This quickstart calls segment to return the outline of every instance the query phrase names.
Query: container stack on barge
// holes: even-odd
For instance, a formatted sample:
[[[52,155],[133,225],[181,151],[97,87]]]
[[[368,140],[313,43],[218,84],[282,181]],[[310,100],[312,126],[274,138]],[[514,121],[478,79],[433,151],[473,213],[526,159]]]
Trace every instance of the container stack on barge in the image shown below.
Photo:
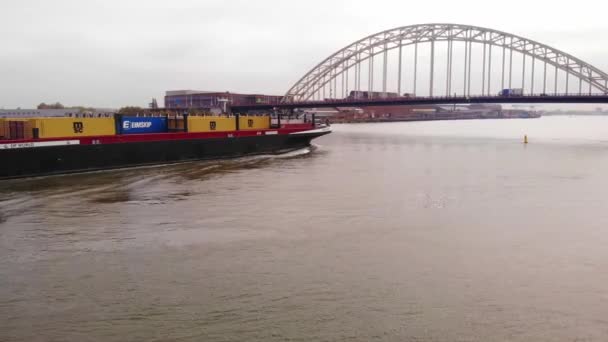
[[[36,118],[20,119],[0,119],[0,179],[4,179],[108,169],[136,166],[171,163],[183,161],[228,158],[257,154],[285,152],[309,146],[312,139],[330,133],[329,127],[316,126],[313,122],[275,118],[267,115],[249,116],[238,115],[230,116],[161,115],[155,116],[125,116],[117,114],[112,117],[93,118],[87,117]]]

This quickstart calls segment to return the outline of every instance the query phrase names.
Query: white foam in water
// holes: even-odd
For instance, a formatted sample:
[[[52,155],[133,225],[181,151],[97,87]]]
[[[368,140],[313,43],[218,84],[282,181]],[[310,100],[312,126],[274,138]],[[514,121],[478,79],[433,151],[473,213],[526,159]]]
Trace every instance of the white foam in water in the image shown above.
[[[314,150],[312,149],[316,149],[316,146],[313,145],[313,146],[300,149],[281,154],[277,155],[273,155],[273,157],[280,158],[291,158],[309,154]]]
[[[301,149],[293,150],[288,152],[276,154],[263,154],[250,156],[246,156],[233,159],[228,159],[229,164],[231,162],[237,164],[248,164],[255,163],[261,161],[267,160],[278,159],[292,158],[311,153],[313,148],[311,147],[306,147]]]

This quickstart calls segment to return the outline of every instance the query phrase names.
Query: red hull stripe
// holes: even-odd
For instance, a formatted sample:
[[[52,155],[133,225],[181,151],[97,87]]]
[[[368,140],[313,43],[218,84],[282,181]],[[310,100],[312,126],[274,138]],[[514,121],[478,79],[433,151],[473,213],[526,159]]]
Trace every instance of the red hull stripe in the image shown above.
[[[66,140],[70,140],[79,139],[81,145],[100,144],[126,143],[135,142],[150,142],[157,141],[180,140],[205,139],[244,137],[272,135],[281,135],[308,130],[313,127],[309,124],[305,125],[291,125],[287,128],[255,130],[246,130],[219,132],[184,132],[162,133],[138,134],[134,134],[76,137],[68,137],[33,139],[13,140],[0,140],[1,144],[36,142]]]

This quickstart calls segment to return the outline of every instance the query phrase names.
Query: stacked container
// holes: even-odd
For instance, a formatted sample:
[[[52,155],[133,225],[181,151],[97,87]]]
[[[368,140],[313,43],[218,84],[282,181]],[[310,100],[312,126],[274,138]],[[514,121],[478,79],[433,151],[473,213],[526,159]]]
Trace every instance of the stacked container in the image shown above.
[[[167,117],[120,117],[119,124],[117,130],[118,134],[139,134],[160,133],[164,133],[168,131],[168,122]]]
[[[269,129],[271,126],[271,116],[239,116],[239,130],[254,130]]]
[[[50,138],[73,137],[92,136],[115,135],[115,124],[113,118],[76,118],[67,117],[63,118],[44,118],[30,119],[31,129],[38,129],[38,137],[33,138]]]
[[[188,116],[187,121],[188,132],[212,132],[216,131],[220,132],[225,131],[236,131],[236,117],[205,116]]]

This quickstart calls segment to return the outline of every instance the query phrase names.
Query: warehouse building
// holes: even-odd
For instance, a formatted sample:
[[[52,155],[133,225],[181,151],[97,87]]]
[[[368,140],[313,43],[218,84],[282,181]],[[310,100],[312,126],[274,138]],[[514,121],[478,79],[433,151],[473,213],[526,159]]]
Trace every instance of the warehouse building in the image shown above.
[[[223,112],[227,112],[230,106],[237,105],[265,104],[280,103],[282,96],[254,94],[242,94],[226,92],[188,90],[177,90],[175,91],[167,91],[165,98],[165,108],[170,109],[196,109],[219,113]]]

